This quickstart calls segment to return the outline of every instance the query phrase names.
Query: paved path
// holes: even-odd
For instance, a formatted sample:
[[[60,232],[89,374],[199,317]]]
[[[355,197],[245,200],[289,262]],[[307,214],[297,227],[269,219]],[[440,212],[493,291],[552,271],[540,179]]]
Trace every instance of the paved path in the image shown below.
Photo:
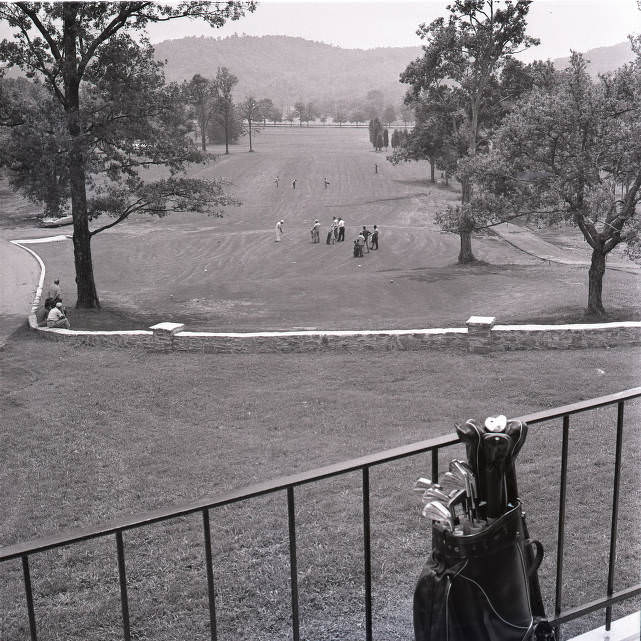
[[[40,266],[31,254],[8,241],[19,239],[31,239],[39,237],[51,237],[55,235],[55,230],[19,228],[0,230],[0,349],[5,343],[9,336],[25,323],[31,308],[40,277]]]
[[[502,223],[491,228],[495,233],[512,246],[528,254],[545,261],[568,265],[590,267],[589,257],[584,253],[574,250],[563,249],[546,241],[533,232],[518,225],[507,223]],[[606,268],[641,275],[641,266],[637,265],[632,262],[608,261]]]

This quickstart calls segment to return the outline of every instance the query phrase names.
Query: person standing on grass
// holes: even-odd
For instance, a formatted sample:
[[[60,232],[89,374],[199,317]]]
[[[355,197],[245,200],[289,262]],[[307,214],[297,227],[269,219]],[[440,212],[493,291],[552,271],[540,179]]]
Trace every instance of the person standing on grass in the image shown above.
[[[62,302],[63,298],[62,297],[62,291],[60,286],[60,282],[58,278],[56,278],[51,285],[48,290],[47,297],[52,300],[54,304],[58,302]]]
[[[375,174],[379,173],[378,172],[378,166],[379,165],[375,164]]]
[[[295,177],[292,181],[292,189],[295,190],[296,188],[296,179]]]
[[[276,228],[276,233],[275,242],[280,242],[282,236],[284,232],[284,220],[281,220],[277,223]]]
[[[329,185],[330,183],[327,178],[328,177],[324,177],[324,186],[326,190]]]
[[[334,234],[335,224],[335,217],[334,219],[330,225],[328,231],[326,240],[326,244],[331,245],[329,244],[334,244],[335,238]]]
[[[276,176],[274,180],[274,182],[276,186],[277,189],[279,185],[279,176]]]
[[[371,234],[371,238],[370,243],[372,251],[374,249],[378,250],[378,238],[379,232],[377,226],[378,225],[373,225],[373,230]]]
[[[367,226],[363,226],[361,233],[364,239],[364,245],[368,250],[369,253],[369,248],[368,239],[371,234],[371,232],[365,227]]]
[[[320,239],[320,222],[316,219],[311,230],[312,242],[313,243],[319,243]]]
[[[339,217],[338,224],[338,242],[343,242],[345,238],[345,223],[343,219]]]
[[[63,308],[62,302],[58,302],[50,311],[47,317],[47,328],[64,328],[69,329],[70,325],[69,321],[65,315]]]

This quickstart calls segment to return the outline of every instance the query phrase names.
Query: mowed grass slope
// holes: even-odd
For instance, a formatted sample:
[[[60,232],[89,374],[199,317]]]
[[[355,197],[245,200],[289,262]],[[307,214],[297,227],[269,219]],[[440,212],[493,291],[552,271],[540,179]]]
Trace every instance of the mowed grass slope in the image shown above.
[[[239,208],[230,208],[222,220],[194,214],[174,214],[162,219],[135,219],[95,237],[92,245],[97,286],[106,314],[72,312],[73,327],[139,328],[163,320],[184,321],[189,329],[230,330],[286,329],[304,327],[336,329],[459,326],[471,315],[496,315],[499,322],[520,322],[546,318],[581,318],[587,298],[587,269],[547,264],[516,250],[492,234],[474,238],[474,252],[483,263],[465,267],[457,265],[458,236],[442,233],[432,221],[436,210],[459,199],[457,190],[427,183],[427,162],[391,166],[384,154],[372,152],[365,129],[311,129],[294,127],[261,132],[255,139],[256,153],[247,153],[246,143],[234,146],[229,156],[220,155],[217,162],[191,170],[197,176],[225,175],[233,182],[229,189],[244,203]],[[604,303],[624,318],[639,312],[639,279],[635,275],[608,271],[605,280]],[[71,241],[39,247],[47,265],[49,277],[61,276],[69,302],[75,299]],[[355,260],[352,255],[352,242],[362,225],[380,227],[380,250]],[[343,216],[347,225],[346,243],[328,246],[323,241],[333,216]],[[321,245],[311,245],[309,231],[315,218],[321,221]],[[281,243],[274,242],[276,221],[285,220],[285,236]],[[332,183],[324,189],[324,176]],[[296,177],[296,191],[290,186]],[[278,189],[273,181],[280,176]]]
[[[453,431],[455,421],[502,412],[512,416],[612,392],[638,384],[640,349],[514,353],[488,356],[440,353],[239,355],[157,354],[121,350],[79,349],[41,341],[26,331],[17,333],[2,351],[0,479],[0,546],[149,509],[170,505]],[[263,641],[289,638],[290,631],[286,501],[283,493],[211,512],[220,639]],[[296,490],[302,639],[364,639],[361,495],[358,474]],[[209,638],[201,524],[198,515],[124,534],[134,639],[159,641]],[[429,472],[429,455],[371,470],[374,624],[376,640],[411,640],[411,594],[420,569],[429,554],[429,536],[410,488],[416,477]],[[603,409],[572,419],[564,606],[595,599],[604,592],[613,472],[615,410]],[[40,555],[31,561],[39,639],[99,641],[121,638],[115,541],[107,539]],[[533,427],[517,467],[532,534],[547,547],[541,577],[550,612],[552,607],[560,450],[560,422]],[[641,543],[637,525],[640,458],[639,402],[627,406],[616,588],[637,582]],[[29,634],[19,562],[0,565],[0,639],[18,641]],[[597,616],[567,628],[572,633],[603,621]],[[463,450],[455,448],[441,454],[441,467]],[[629,603],[617,609],[617,615],[638,605]]]

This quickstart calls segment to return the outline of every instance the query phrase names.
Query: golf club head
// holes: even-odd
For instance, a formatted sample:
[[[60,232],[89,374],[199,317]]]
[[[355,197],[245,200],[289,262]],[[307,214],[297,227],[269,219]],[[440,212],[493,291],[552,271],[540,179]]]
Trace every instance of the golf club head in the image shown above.
[[[444,492],[438,489],[434,488],[426,489],[423,495],[422,500],[424,504],[428,503],[432,501],[441,501],[446,503],[450,501],[450,496]]]
[[[451,514],[454,519],[458,518],[456,514],[455,508],[460,505],[465,506],[468,496],[465,489],[461,489],[455,493],[451,497],[447,504],[447,507]]]
[[[425,490],[433,488],[441,490],[440,484],[434,482],[427,478],[421,477],[414,483],[413,491],[418,494],[422,494]]]
[[[432,501],[423,507],[422,516],[441,523],[450,530],[454,530],[454,524],[451,513],[445,505],[438,501]]]
[[[449,471],[442,474],[439,478],[439,484],[444,492],[448,492],[452,490],[456,490],[463,489],[464,485],[464,481],[463,481]]]
[[[485,419],[484,424],[486,432],[498,433],[499,432],[504,432],[507,425],[507,418],[503,415],[499,415],[494,417],[490,416]]]
[[[482,446],[481,445],[482,437],[485,432],[484,426],[477,424],[473,419],[469,419],[464,424],[456,425],[456,431],[461,441],[465,444],[467,460],[477,481],[479,495],[484,496],[483,478],[481,472],[485,464]]]

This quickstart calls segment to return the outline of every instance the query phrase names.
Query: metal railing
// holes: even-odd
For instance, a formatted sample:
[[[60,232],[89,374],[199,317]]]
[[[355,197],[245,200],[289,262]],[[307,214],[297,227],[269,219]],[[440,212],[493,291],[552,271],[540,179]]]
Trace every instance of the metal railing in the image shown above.
[[[606,609],[606,630],[610,629],[613,604],[641,593],[641,582],[614,593],[614,583],[625,402],[641,396],[641,386],[617,393],[515,418],[530,425],[562,418],[562,442],[556,568],[555,610],[551,623],[556,627],[601,609]],[[14,559],[21,559],[27,612],[32,641],[37,641],[37,626],[29,564],[29,557],[42,552],[96,538],[115,536],[121,601],[123,638],[127,641],[131,638],[123,532],[198,512],[202,514],[203,538],[206,566],[211,640],[217,640],[215,593],[209,513],[212,509],[264,495],[285,491],[288,517],[291,607],[293,640],[300,641],[300,628],[296,541],[295,487],[360,470],[362,477],[364,594],[365,630],[366,641],[372,641],[372,586],[369,473],[371,467],[431,451],[431,473],[433,481],[438,478],[438,456],[440,449],[460,443],[457,434],[435,438],[357,458],[332,465],[262,483],[212,498],[124,518],[105,524],[20,543],[0,549],[0,563]],[[610,543],[606,596],[563,611],[563,569],[570,419],[572,415],[611,405],[617,405],[617,424]]]

